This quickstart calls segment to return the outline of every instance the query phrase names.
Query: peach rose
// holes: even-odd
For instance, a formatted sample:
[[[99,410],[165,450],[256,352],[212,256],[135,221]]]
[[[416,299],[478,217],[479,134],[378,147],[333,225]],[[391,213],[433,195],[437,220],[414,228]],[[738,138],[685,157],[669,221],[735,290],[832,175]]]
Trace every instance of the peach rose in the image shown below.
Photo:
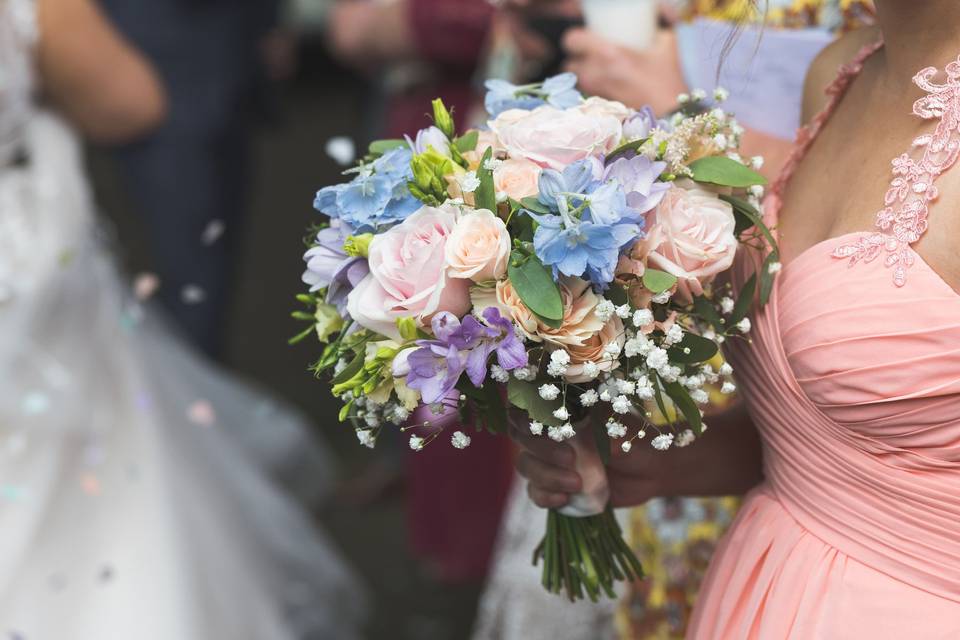
[[[495,190],[519,201],[523,198],[535,196],[539,193],[539,179],[542,169],[536,163],[520,158],[503,161],[493,172]]]
[[[538,336],[548,344],[561,347],[580,346],[586,344],[589,339],[603,328],[604,322],[596,315],[595,310],[601,299],[594,292],[589,282],[576,278],[565,277],[560,280],[560,289],[564,312],[564,317],[560,328],[556,329],[540,323],[538,327]]]
[[[461,215],[446,242],[445,249],[449,276],[454,278],[469,279],[478,282],[501,279],[506,273],[510,252],[510,238],[504,222],[489,210],[481,209]]]
[[[397,318],[416,317],[422,326],[428,326],[433,314],[440,311],[448,311],[458,316],[464,315],[470,308],[468,281],[449,277],[446,259],[446,245],[456,226],[460,211],[450,205],[437,208],[424,206],[398,225],[374,237],[369,246],[369,260],[370,272],[348,296],[348,313],[359,325],[399,341],[402,339],[395,323]]]
[[[649,252],[647,259],[648,266],[670,273],[678,278],[677,292],[686,302],[703,293],[703,287],[732,265],[739,244],[735,234],[735,219],[731,205],[708,191],[673,187],[666,194],[656,210],[647,237],[642,243]]]
[[[596,364],[600,372],[608,372],[619,368],[619,358],[613,358],[604,354],[605,348],[609,345],[615,343],[622,349],[625,342],[624,329],[621,319],[614,314],[603,326],[599,331],[586,340],[583,344],[568,346],[566,350],[570,357],[570,363],[564,376],[567,381],[573,383],[581,383],[596,379],[584,373],[585,365],[588,361]]]
[[[488,148],[493,149],[493,157],[496,157],[504,152],[503,146],[494,132],[487,130],[478,130],[478,140],[475,149],[462,154],[467,161],[470,170],[477,170],[480,164],[482,158]]]
[[[588,115],[576,109],[560,110],[550,106],[542,106],[530,111],[515,109],[505,111],[489,124],[491,131],[496,134],[510,158],[524,158],[546,168],[561,170],[570,164],[587,157],[605,154],[616,148],[622,138],[622,124],[616,117],[609,115]]]

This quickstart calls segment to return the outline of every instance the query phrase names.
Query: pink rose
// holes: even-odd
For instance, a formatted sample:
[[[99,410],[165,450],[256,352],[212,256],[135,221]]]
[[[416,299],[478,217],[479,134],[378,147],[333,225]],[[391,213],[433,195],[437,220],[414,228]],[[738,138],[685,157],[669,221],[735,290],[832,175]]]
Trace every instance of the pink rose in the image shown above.
[[[461,215],[446,243],[445,250],[449,277],[468,279],[478,282],[498,280],[506,274],[510,250],[510,237],[503,221],[488,210],[482,209]]]
[[[589,98],[574,109],[591,117],[604,116],[611,116],[617,118],[621,123],[631,116],[634,112],[621,102],[604,99],[599,97],[594,96]]]
[[[399,341],[401,337],[395,323],[397,318],[416,317],[422,326],[428,326],[432,315],[440,311],[448,311],[458,316],[464,315],[470,308],[469,281],[449,277],[446,259],[446,245],[456,225],[459,213],[455,207],[432,208],[424,206],[400,224],[373,238],[369,248],[369,260],[370,272],[348,296],[348,314],[362,326]]]
[[[536,196],[539,192],[539,178],[542,170],[539,165],[529,160],[520,158],[503,161],[493,172],[495,188],[497,192],[505,194],[518,201],[525,197]]]
[[[648,266],[670,273],[678,278],[678,293],[686,302],[703,293],[703,287],[732,265],[739,244],[735,234],[735,219],[731,205],[708,191],[671,187],[655,211],[653,223],[643,244],[649,251],[647,258]]]
[[[622,138],[622,126],[620,120],[610,115],[588,115],[576,109],[560,110],[550,106],[542,106],[530,111],[513,109],[504,112],[489,124],[490,128],[497,136],[510,157],[527,159],[542,167],[561,170],[570,164],[587,157],[605,154],[616,148]]]

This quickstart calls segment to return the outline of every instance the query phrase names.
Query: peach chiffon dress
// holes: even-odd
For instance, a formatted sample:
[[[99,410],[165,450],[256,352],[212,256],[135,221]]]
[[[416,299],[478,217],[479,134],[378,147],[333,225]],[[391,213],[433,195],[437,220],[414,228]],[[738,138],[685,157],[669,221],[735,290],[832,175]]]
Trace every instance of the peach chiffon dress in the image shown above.
[[[764,442],[765,482],[751,493],[713,560],[688,633],[690,639],[960,639],[960,297],[910,246],[926,231],[928,207],[935,215],[936,178],[954,164],[960,151],[960,59],[942,74],[932,67],[917,74],[915,82],[926,94],[915,103],[914,114],[931,122],[931,132],[916,139],[912,151],[893,161],[894,178],[873,231],[848,234],[813,245],[781,269],[770,303],[755,315],[752,344],[731,345],[730,356],[738,370],[741,389]],[[769,195],[767,214],[775,224],[783,188],[805,153],[878,43],[865,48],[828,89],[830,103],[807,129],[801,130],[794,156]]]

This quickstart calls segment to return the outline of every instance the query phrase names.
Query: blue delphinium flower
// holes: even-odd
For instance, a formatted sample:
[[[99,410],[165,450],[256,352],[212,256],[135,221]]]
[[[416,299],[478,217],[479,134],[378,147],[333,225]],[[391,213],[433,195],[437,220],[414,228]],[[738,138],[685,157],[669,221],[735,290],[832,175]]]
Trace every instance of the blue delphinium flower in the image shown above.
[[[495,118],[503,112],[512,109],[531,110],[544,105],[549,105],[559,109],[567,109],[579,105],[583,100],[582,94],[576,90],[577,78],[575,74],[563,73],[552,77],[539,84],[515,85],[504,80],[496,79],[488,80],[485,85],[488,91],[485,97],[485,106],[491,118]]]
[[[534,251],[543,264],[551,267],[555,278],[561,275],[587,278],[599,289],[605,289],[613,279],[620,252],[641,236],[644,223],[641,213],[629,206],[622,186],[614,180],[602,182],[595,177],[599,171],[595,162],[588,159],[570,165],[562,172],[546,169],[541,173],[539,201],[557,214],[540,215],[527,211],[539,224],[534,236]]]
[[[406,184],[413,176],[410,164],[413,150],[404,146],[390,150],[369,164],[360,168],[359,173],[351,182],[325,187],[318,192],[314,204],[315,209],[333,218],[338,218],[359,232],[369,231],[401,221],[421,207],[419,201],[410,194]]]

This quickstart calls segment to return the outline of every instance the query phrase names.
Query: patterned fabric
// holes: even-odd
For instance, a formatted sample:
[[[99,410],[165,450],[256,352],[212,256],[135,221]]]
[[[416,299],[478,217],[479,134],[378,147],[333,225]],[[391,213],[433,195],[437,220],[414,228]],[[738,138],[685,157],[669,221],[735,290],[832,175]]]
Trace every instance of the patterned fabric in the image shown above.
[[[871,262],[885,251],[886,255],[884,265],[893,269],[893,281],[899,288],[905,284],[907,271],[915,262],[910,246],[921,238],[928,228],[929,205],[940,196],[934,181],[952,167],[960,156],[960,58],[946,67],[946,80],[941,84],[934,80],[939,74],[938,68],[928,67],[914,76],[914,83],[928,94],[914,102],[913,114],[927,120],[938,120],[934,133],[918,136],[913,142],[913,147],[923,149],[922,157],[917,161],[907,152],[892,161],[894,178],[885,196],[885,206],[876,215],[877,232],[862,237],[855,242],[844,244],[834,249],[833,258],[848,259],[851,267],[860,261]]]
[[[707,17],[725,21],[740,22],[744,21],[758,23],[763,22],[768,26],[793,29],[798,28],[823,27],[836,31],[846,31],[873,23],[874,11],[872,0],[769,0],[767,10],[763,11],[763,3],[752,0],[693,0],[688,7],[689,17]]]
[[[685,498],[681,499],[656,499],[632,513],[629,533],[634,549],[648,573],[647,578],[633,585],[618,614],[617,623],[620,639],[625,640],[670,640],[683,637],[692,608],[716,544],[735,516],[739,503],[735,498],[710,499]]]

